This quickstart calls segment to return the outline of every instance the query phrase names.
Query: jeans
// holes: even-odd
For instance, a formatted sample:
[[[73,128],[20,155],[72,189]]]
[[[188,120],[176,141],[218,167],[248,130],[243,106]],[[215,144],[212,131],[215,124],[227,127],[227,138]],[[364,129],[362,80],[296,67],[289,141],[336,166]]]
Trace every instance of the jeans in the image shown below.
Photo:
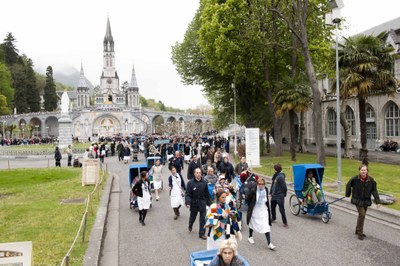
[[[271,210],[272,220],[276,220],[276,208],[277,204],[279,206],[279,210],[281,214],[283,224],[287,224],[287,220],[285,212],[284,203],[284,197],[279,197],[281,198],[275,198],[272,200],[271,201]]]

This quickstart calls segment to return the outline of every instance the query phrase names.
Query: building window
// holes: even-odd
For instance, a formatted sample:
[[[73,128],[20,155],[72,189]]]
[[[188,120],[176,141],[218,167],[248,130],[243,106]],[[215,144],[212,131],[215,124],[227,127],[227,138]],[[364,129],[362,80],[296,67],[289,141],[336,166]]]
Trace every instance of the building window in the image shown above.
[[[335,135],[337,134],[336,125],[336,112],[334,110],[330,109],[329,111],[328,109],[328,135]]]
[[[347,105],[345,113],[345,117],[348,123],[350,124],[351,128],[351,135],[356,135],[355,118],[353,110],[348,106]]]
[[[366,113],[366,117],[367,119],[371,119],[371,120],[375,118],[375,113],[371,107],[367,107]]]
[[[396,104],[392,103],[391,103],[388,108],[386,112],[385,119],[385,135],[388,137],[395,137],[400,136],[399,134],[400,130],[400,114],[399,109]]]

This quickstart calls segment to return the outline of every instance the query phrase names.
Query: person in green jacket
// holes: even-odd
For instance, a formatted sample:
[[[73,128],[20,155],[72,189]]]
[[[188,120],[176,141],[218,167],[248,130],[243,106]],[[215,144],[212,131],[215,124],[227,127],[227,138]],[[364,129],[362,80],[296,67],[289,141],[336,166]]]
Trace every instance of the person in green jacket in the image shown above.
[[[346,197],[350,197],[352,194],[351,203],[357,206],[358,216],[355,234],[358,235],[358,240],[363,240],[366,236],[364,233],[364,224],[367,208],[372,205],[371,195],[373,195],[376,203],[380,208],[380,200],[379,195],[377,189],[377,185],[375,181],[372,177],[368,175],[368,167],[365,165],[361,165],[359,168],[359,174],[355,176],[350,179],[346,186]]]

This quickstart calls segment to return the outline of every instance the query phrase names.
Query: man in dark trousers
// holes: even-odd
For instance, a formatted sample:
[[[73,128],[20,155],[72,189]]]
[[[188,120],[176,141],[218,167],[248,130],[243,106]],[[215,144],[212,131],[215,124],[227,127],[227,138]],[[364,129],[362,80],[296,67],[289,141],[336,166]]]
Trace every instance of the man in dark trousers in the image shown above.
[[[199,238],[206,240],[207,238],[205,234],[205,230],[204,225],[205,227],[206,206],[211,204],[211,201],[206,181],[202,179],[201,168],[196,168],[194,172],[194,179],[192,179],[187,183],[185,199],[185,203],[188,208],[190,207],[190,212],[189,225],[188,229],[190,233],[192,231],[192,227],[196,219],[198,213],[200,214],[199,221]]]
[[[287,186],[285,180],[285,176],[283,172],[282,174],[282,168],[280,164],[275,164],[274,167],[275,173],[272,178],[271,190],[271,209],[272,221],[276,221],[276,208],[277,204],[279,206],[279,210],[281,214],[283,224],[287,229],[288,225],[284,206],[284,198],[286,197],[287,193]]]
[[[198,164],[197,160],[197,156],[195,155],[193,155],[189,164],[188,169],[187,176],[188,180],[190,180],[194,178],[194,173],[195,169],[201,167]]]

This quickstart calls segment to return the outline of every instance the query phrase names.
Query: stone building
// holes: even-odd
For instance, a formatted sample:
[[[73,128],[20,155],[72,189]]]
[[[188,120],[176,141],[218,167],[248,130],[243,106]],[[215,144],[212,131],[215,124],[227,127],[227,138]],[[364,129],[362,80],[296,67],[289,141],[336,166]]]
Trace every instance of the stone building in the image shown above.
[[[387,95],[379,96],[372,96],[367,98],[367,145],[368,149],[375,149],[381,145],[385,139],[391,139],[400,143],[400,87],[395,94],[391,97]],[[325,79],[319,79],[319,85],[323,99],[322,105],[323,113],[323,124],[324,144],[336,146],[337,127],[336,129],[336,98],[335,93],[331,91],[332,85],[332,81]],[[400,54],[400,17],[372,28],[359,34],[370,35],[377,35],[384,31],[388,32],[386,42],[394,48],[394,53]],[[346,104],[346,118],[351,125],[352,145],[356,148],[360,148],[360,130],[358,101],[355,97],[348,100]],[[306,113],[304,121],[305,125],[305,138],[307,143],[315,143],[313,129],[312,109]],[[290,139],[289,132],[289,123],[287,118],[282,129],[284,139]],[[394,67],[395,77],[400,81],[400,59],[396,59]],[[299,134],[300,115],[298,113],[298,118],[296,122],[296,130]],[[344,133],[342,128],[342,140],[344,137]]]

